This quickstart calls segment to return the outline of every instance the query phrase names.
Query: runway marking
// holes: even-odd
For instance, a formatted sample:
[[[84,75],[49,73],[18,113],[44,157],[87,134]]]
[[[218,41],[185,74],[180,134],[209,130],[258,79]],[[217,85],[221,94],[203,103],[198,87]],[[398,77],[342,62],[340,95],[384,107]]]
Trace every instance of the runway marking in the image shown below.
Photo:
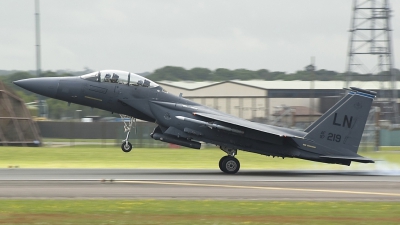
[[[52,178],[46,179],[19,179],[17,178],[13,179],[7,178],[9,179],[0,179],[0,180],[5,182],[10,181],[39,181],[37,182],[44,181],[57,181],[61,182],[68,181],[103,181],[101,180],[108,181],[162,181],[167,182],[175,181],[173,182],[183,181],[187,181],[191,182],[196,181],[215,181],[234,182],[239,181],[236,179],[155,179],[157,178],[151,179],[119,179],[121,178],[114,179],[110,178],[98,179],[100,178],[88,179],[85,178],[81,179],[77,179],[73,178],[69,179],[50,179]],[[329,182],[342,183],[349,182],[347,183],[376,182],[381,182],[400,183],[400,180],[345,180],[325,179],[319,180],[303,179],[305,180],[297,179],[293,180],[277,179],[267,180],[269,179],[250,179],[248,180],[239,180],[242,182],[283,182],[287,183],[308,182],[318,183]]]
[[[184,186],[188,186],[211,187],[234,188],[251,189],[270,190],[293,191],[312,192],[335,193],[351,194],[368,195],[394,196],[399,197],[400,197],[400,193],[392,193],[370,192],[356,191],[334,190],[315,189],[299,188],[289,188],[273,187],[251,186],[228,185],[209,184],[187,183],[178,183],[166,182],[144,181],[115,181],[113,182],[123,183],[127,183],[148,184],[167,185]]]

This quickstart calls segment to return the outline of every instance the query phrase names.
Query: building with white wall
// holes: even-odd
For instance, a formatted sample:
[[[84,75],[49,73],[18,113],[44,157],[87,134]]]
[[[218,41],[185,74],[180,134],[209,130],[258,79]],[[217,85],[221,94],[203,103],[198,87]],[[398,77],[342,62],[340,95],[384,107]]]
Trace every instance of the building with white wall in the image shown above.
[[[250,120],[267,119],[272,119],[272,116],[279,106],[283,105],[290,106],[304,106],[312,109],[311,111],[319,112],[323,113],[339,99],[337,98],[329,98],[329,96],[342,96],[345,92],[344,88],[346,83],[342,81],[286,81],[278,80],[274,81],[256,80],[243,81],[239,80],[229,80],[231,81],[216,82],[208,81],[204,82],[182,81],[162,81],[158,82],[165,90],[173,94],[178,95],[182,93],[183,97],[202,104],[239,117]],[[377,81],[352,81],[352,86],[379,92],[378,97],[383,92],[379,90],[381,82]],[[400,82],[397,82],[397,87],[400,87]],[[314,85],[314,89],[310,88]]]

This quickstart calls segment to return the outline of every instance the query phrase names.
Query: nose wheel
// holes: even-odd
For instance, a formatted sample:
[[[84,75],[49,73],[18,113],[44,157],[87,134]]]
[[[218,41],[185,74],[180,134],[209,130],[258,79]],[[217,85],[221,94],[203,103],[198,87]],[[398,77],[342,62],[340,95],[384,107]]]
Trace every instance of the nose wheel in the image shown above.
[[[127,132],[126,138],[122,141],[121,148],[123,152],[127,152],[126,153],[131,151],[133,147],[131,143],[128,141],[132,126],[135,124],[134,129],[135,127],[135,134],[137,133],[136,130],[136,118],[131,117],[124,115],[120,115],[121,118],[124,124],[124,132]],[[129,117],[129,121],[127,123],[126,119],[128,119]]]
[[[222,172],[229,174],[234,174],[238,172],[240,168],[240,164],[239,160],[232,156],[225,156],[221,158],[219,162],[219,167]]]
[[[129,152],[131,151],[133,147],[131,143],[127,141],[124,141],[121,146],[122,151],[125,152]]]

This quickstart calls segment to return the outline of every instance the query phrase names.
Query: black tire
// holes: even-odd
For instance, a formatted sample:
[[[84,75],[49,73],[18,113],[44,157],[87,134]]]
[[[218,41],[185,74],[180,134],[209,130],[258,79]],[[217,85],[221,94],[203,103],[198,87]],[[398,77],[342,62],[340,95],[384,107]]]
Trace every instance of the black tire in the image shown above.
[[[223,160],[227,158],[227,157],[231,157],[229,156],[224,156],[220,159],[219,163],[219,167],[222,172],[225,172],[223,166],[222,167]]]
[[[121,146],[122,151],[128,153],[126,152],[130,152],[132,149],[132,144],[129,142],[128,141],[126,146],[126,142],[123,142]]]
[[[238,172],[240,168],[240,164],[238,160],[235,157],[229,156],[222,160],[221,170],[226,173],[229,174],[234,174]]]

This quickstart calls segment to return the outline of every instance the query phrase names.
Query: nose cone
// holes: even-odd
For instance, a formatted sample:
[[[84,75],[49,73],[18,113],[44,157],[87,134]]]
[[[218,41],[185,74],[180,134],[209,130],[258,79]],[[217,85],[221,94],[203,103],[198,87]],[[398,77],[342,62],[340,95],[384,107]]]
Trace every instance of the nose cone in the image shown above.
[[[59,78],[55,77],[49,77],[47,78],[34,78],[26,79],[15,81],[13,83],[18,86],[32,92],[45,96],[53,98],[55,97],[59,83]]]

